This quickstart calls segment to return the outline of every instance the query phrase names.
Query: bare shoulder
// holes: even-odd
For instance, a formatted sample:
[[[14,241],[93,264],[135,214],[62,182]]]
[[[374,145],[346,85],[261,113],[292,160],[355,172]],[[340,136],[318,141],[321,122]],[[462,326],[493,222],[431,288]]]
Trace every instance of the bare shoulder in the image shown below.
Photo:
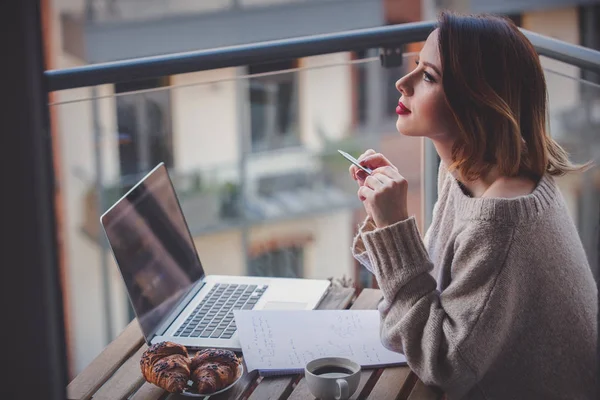
[[[528,178],[522,177],[500,177],[488,188],[482,197],[493,198],[515,198],[528,195],[534,191],[536,186],[536,182]]]

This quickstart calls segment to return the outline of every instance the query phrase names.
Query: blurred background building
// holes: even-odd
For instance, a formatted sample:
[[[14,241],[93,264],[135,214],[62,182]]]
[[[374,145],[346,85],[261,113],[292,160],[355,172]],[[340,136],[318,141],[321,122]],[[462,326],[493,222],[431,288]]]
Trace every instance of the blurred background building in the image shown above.
[[[160,161],[169,167],[204,268],[210,274],[256,275],[317,278],[348,278],[358,287],[372,286],[372,279],[353,260],[349,251],[356,228],[365,215],[348,172],[348,163],[337,154],[338,147],[357,156],[369,147],[384,152],[410,182],[409,211],[416,216],[423,233],[426,228],[423,197],[423,155],[427,146],[422,140],[402,137],[395,131],[397,92],[393,83],[410,68],[421,44],[406,46],[402,65],[382,69],[377,49],[324,55],[281,62],[199,72],[143,81],[132,78],[129,82],[56,92],[50,96],[57,181],[57,206],[68,347],[72,375],[80,371],[134,318],[118,271],[99,225],[99,215]],[[557,0],[547,1],[317,0],[45,0],[48,69],[54,69],[278,39],[433,19],[440,9],[477,12],[488,11],[507,15],[523,28],[575,44],[600,49],[600,6],[595,1]],[[571,151],[577,161],[600,159],[600,87],[582,81],[600,83],[600,78],[558,62],[543,60],[549,86],[552,134]],[[600,175],[597,167],[584,175],[559,179],[593,267],[597,270]]]

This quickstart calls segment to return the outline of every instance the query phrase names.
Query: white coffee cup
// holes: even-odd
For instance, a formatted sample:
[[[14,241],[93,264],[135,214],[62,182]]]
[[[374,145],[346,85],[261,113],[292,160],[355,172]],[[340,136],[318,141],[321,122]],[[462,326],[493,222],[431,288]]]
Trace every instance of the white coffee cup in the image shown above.
[[[327,357],[313,360],[308,363],[305,368],[305,376],[306,382],[311,393],[317,398],[321,400],[328,400],[332,399],[339,400],[347,400],[352,396],[358,387],[360,380],[360,373],[361,369],[360,365],[350,359],[337,357]]]

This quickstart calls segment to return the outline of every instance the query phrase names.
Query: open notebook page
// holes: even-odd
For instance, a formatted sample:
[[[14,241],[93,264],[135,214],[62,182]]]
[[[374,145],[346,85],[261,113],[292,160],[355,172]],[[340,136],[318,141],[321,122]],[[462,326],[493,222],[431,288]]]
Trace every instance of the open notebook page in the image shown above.
[[[238,333],[248,371],[259,370],[262,375],[277,375],[301,373],[308,362],[316,358],[327,357],[343,357],[352,359],[364,368],[373,368],[383,366],[404,364],[406,360],[403,355],[386,349],[381,343],[379,335],[380,316],[377,310],[250,310],[234,312]]]

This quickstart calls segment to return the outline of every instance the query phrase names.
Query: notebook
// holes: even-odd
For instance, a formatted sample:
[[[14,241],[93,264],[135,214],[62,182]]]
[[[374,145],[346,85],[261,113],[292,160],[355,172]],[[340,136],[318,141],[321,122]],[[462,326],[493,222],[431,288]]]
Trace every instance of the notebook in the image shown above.
[[[379,312],[374,310],[252,310],[250,311],[235,311],[234,314],[245,362],[249,371],[257,370],[264,376],[293,374],[302,373],[306,364],[313,359],[324,357],[343,357],[352,359],[366,369],[394,365],[402,365],[407,362],[403,355],[386,349],[381,343],[379,332],[380,319]]]

